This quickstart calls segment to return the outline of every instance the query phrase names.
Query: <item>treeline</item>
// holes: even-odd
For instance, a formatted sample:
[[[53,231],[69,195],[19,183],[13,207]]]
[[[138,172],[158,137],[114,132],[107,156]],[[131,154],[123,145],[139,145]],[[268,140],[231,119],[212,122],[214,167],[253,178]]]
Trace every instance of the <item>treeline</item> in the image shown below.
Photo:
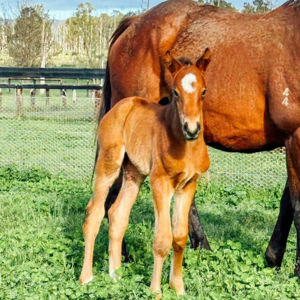
[[[119,11],[114,11],[111,15],[105,14],[96,15],[96,10],[89,1],[78,5],[72,17],[63,21],[51,20],[43,5],[37,4],[33,5],[21,4],[17,11],[17,16],[13,18],[8,18],[4,16],[0,19],[0,53],[2,60],[0,58],[0,65],[5,66],[32,67],[43,67],[69,65],[84,67],[105,67],[105,63],[107,54],[109,39],[119,22],[125,15]],[[268,0],[254,0],[252,3],[248,2],[244,3],[243,13],[258,13],[265,12],[271,9],[272,3]],[[235,9],[230,2],[223,0],[200,0],[197,2],[206,3],[231,9]]]

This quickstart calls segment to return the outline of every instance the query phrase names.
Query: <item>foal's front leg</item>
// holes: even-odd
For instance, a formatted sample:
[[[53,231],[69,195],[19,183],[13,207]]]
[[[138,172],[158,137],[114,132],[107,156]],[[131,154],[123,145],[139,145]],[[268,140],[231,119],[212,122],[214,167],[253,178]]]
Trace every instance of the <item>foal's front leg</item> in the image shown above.
[[[151,292],[160,292],[160,286],[161,276],[163,264],[165,259],[168,254],[172,244],[172,237],[170,215],[170,204],[174,191],[174,189],[168,177],[163,177],[151,176],[150,178],[154,203],[155,219],[155,229],[153,245],[154,263],[153,273],[152,277],[151,286]]]
[[[185,186],[182,190],[176,192],[175,197],[175,201],[173,211],[172,223],[173,227],[173,257],[171,267],[170,279],[169,283],[171,288],[175,289],[179,295],[184,295],[184,286],[182,276],[182,264],[184,252],[188,238],[188,220],[189,212],[193,198],[196,188],[196,181],[192,181]]]

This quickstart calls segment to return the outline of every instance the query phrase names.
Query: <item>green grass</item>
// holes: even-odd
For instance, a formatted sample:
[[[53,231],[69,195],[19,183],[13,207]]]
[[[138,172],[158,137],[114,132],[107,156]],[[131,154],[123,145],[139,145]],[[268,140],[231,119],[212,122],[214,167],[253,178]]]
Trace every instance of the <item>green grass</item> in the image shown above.
[[[120,273],[123,277],[115,284],[108,275],[108,229],[107,220],[104,221],[96,241],[94,256],[94,280],[86,286],[79,286],[78,279],[82,266],[84,245],[81,227],[85,216],[85,207],[92,194],[91,181],[70,179],[64,176],[54,175],[47,169],[35,168],[24,168],[13,165],[0,168],[0,299],[153,299],[149,289],[153,264],[152,246],[154,218],[149,181],[145,182],[131,214],[130,224],[125,236],[131,261],[123,264]],[[294,228],[290,235],[282,268],[278,271],[266,267],[264,253],[278,214],[278,207],[283,186],[278,186],[268,189],[255,189],[245,186],[234,186],[206,184],[197,188],[196,201],[205,231],[212,247],[212,251],[193,251],[188,244],[185,252],[184,267],[184,281],[187,294],[179,299],[296,299],[300,297],[299,281],[293,275],[296,241]],[[162,285],[163,299],[176,299],[176,293],[168,288],[170,257],[165,262],[162,277]]]

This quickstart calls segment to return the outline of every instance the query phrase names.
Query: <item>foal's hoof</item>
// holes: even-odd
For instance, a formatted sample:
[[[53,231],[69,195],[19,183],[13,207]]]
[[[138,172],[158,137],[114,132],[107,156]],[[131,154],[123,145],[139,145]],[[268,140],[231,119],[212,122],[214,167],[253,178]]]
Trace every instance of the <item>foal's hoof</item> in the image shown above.
[[[114,271],[111,271],[113,272],[109,272],[111,273],[109,274],[111,278],[112,278],[114,282],[117,282],[120,278],[121,280],[121,276],[119,275]]]
[[[81,275],[79,279],[81,285],[85,285],[92,281],[93,279],[93,275],[87,276]]]

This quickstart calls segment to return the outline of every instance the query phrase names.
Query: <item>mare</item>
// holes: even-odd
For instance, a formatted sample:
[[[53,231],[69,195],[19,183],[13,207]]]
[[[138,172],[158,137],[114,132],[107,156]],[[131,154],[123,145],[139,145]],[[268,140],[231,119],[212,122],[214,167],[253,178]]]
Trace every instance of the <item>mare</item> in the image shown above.
[[[165,57],[165,62],[172,75],[169,84],[173,94],[171,103],[165,107],[143,98],[137,97],[126,98],[114,106],[104,117],[100,123],[98,133],[99,153],[95,168],[95,181],[94,194],[87,207],[87,215],[83,228],[85,239],[85,256],[80,281],[83,285],[92,279],[92,264],[94,241],[105,213],[105,200],[111,187],[123,168],[123,182],[119,195],[109,211],[109,272],[111,277],[117,278],[115,270],[121,266],[121,256],[122,240],[127,226],[131,208],[135,201],[141,184],[149,174],[153,195],[155,215],[155,232],[153,245],[154,263],[151,290],[155,292],[160,290],[160,282],[163,263],[172,245],[174,250],[170,276],[170,286],[176,290],[178,294],[184,294],[182,275],[182,268],[183,252],[188,238],[188,215],[196,187],[196,179],[209,168],[208,150],[203,137],[203,116],[202,109],[205,90],[204,72],[209,61],[210,53],[207,49],[194,66],[185,60],[176,60],[168,53]],[[171,231],[170,208],[170,202],[174,195],[174,206]],[[195,163],[194,157],[199,158]]]
[[[169,72],[161,62],[161,57],[169,48],[172,55],[189,57],[194,61],[205,48],[209,47],[213,54],[206,73],[207,93],[203,109],[204,115],[204,137],[207,144],[219,149],[228,151],[251,152],[268,150],[281,146],[286,146],[287,168],[288,180],[281,200],[280,211],[277,222],[266,252],[266,258],[269,265],[280,267],[286,247],[287,239],[293,220],[297,231],[297,249],[295,275],[300,276],[300,75],[300,0],[290,0],[271,12],[264,14],[244,14],[186,0],[172,0],[160,4],[143,14],[125,19],[119,26],[112,37],[109,51],[104,95],[105,99],[106,111],[122,98],[135,95],[148,98],[158,103],[168,101],[171,93],[167,83]],[[192,223],[190,228],[194,228],[195,218]],[[197,212],[194,205],[191,212]],[[192,235],[197,238],[194,230]]]

